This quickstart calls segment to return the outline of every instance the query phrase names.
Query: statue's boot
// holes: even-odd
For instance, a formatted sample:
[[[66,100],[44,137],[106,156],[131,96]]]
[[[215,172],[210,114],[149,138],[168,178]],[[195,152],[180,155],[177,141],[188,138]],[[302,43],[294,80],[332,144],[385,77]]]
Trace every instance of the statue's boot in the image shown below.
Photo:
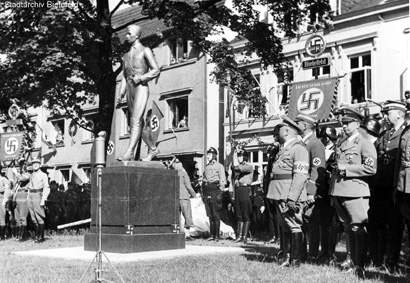
[[[142,127],[141,123],[142,124],[140,120],[135,118],[130,119],[132,120],[132,124],[131,133],[129,144],[126,152],[123,156],[118,158],[119,161],[127,161],[134,160],[135,158],[135,152],[141,136]]]
[[[150,161],[156,156],[160,153],[159,149],[158,149],[150,138],[146,135],[144,131],[142,133],[142,137],[144,141],[147,145],[149,148],[147,157],[143,158],[142,161]]]

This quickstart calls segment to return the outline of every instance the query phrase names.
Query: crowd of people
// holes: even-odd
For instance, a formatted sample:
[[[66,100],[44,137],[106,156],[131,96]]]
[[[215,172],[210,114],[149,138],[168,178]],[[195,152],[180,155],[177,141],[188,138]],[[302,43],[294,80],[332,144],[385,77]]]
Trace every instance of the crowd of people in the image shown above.
[[[0,216],[0,240],[13,239],[20,242],[25,241],[30,239],[37,243],[42,243],[45,239],[44,235],[45,231],[59,231],[57,226],[82,220],[86,220],[90,218],[91,200],[90,190],[91,188],[89,184],[77,185],[69,182],[66,188],[63,184],[59,184],[53,180],[49,182],[48,176],[39,169],[41,164],[39,159],[34,159],[29,165],[25,160],[21,160],[19,166],[19,171],[16,167],[2,168],[0,178],[0,197],[1,201]],[[71,228],[77,230],[89,227],[89,223],[82,225],[76,225]]]
[[[263,178],[258,178],[258,174],[248,162],[248,154],[245,149],[236,149],[230,174],[226,172],[224,166],[217,161],[217,150],[211,147],[207,152],[207,163],[201,179],[193,176],[191,186],[201,194],[210,223],[209,240],[221,240],[220,220],[235,228],[235,242],[247,243],[250,238],[274,242],[280,239],[280,252],[275,256],[282,266],[299,266],[300,262],[336,264],[345,272],[354,272],[360,278],[364,278],[367,266],[392,272],[398,272],[405,228],[410,218],[410,182],[407,176],[410,166],[410,126],[406,103],[386,100],[379,114],[365,116],[357,108],[343,107],[334,111],[335,120],[324,125],[319,125],[317,120],[310,115],[300,114],[294,119],[284,116],[282,122],[275,127],[273,134],[275,142],[268,149],[268,161]],[[335,256],[336,245],[343,234],[346,244],[346,256],[344,262]]]

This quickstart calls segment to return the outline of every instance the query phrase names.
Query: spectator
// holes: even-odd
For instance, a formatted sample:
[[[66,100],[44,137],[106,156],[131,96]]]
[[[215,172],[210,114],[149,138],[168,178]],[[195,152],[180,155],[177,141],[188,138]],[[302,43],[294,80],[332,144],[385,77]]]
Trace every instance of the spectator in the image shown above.
[[[188,241],[193,240],[191,236],[190,237],[190,232],[191,228],[194,229],[194,226],[190,201],[190,197],[195,198],[196,196],[195,191],[192,189],[189,177],[182,164],[178,159],[175,159],[174,163],[172,164],[172,168],[178,171],[178,175],[180,180],[180,209],[185,219],[185,231],[186,235],[185,239]]]
[[[188,126],[188,120],[187,116],[184,115],[182,120],[178,123],[178,128],[187,128]]]

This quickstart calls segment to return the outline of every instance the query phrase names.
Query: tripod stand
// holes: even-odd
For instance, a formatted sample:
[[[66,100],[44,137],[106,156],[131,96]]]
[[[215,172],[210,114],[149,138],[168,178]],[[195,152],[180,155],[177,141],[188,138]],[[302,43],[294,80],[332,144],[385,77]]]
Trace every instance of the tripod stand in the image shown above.
[[[98,250],[94,258],[87,268],[83,275],[79,281],[79,283],[83,280],[85,276],[88,272],[93,263],[96,262],[97,266],[95,273],[95,282],[113,282],[102,278],[103,268],[102,263],[103,255],[110,265],[114,270],[121,282],[125,283],[124,279],[121,276],[117,270],[112,264],[102,249],[102,222],[101,218],[102,210],[102,168],[105,163],[105,132],[100,132],[95,140],[95,144],[96,158],[95,163],[97,166],[97,177],[98,199]]]

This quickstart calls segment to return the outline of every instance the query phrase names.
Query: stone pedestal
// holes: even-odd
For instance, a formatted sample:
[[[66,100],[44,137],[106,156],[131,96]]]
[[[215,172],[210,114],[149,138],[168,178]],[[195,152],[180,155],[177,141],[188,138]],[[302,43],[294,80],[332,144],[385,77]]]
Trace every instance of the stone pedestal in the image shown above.
[[[118,162],[115,167],[102,168],[102,200],[101,204],[102,210],[101,216],[102,226],[102,250],[106,252],[129,253],[185,248],[185,233],[179,233],[179,178],[175,170],[167,170],[161,162],[133,162]],[[84,249],[88,251],[98,251],[98,199],[97,170],[94,170],[92,177],[91,208],[91,231],[85,235]]]

